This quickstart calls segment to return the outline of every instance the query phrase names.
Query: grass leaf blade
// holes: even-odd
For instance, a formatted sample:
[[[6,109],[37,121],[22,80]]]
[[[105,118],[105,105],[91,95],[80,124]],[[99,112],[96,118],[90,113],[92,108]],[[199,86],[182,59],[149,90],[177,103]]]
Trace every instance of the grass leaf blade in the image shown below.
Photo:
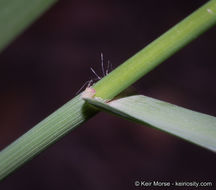
[[[177,136],[215,152],[216,150],[216,117],[194,111],[159,100],[140,95],[136,95],[115,100],[108,103],[104,103],[100,101],[93,99],[87,99],[87,102],[101,108],[116,114],[124,118],[136,121],[143,124],[147,124],[151,126]]]

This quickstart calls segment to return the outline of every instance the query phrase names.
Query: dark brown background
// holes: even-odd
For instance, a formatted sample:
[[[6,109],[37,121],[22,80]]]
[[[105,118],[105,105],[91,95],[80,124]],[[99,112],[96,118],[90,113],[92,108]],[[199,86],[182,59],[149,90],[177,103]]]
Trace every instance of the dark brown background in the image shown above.
[[[10,143],[73,97],[76,91],[88,80],[93,77],[89,67],[93,67],[100,74],[100,52],[104,53],[105,61],[110,60],[115,68],[117,66],[200,6],[207,1],[201,0],[184,1],[180,0],[150,1],[136,1],[132,0],[116,1],[100,1],[66,0],[60,2],[42,17],[11,44],[0,56],[0,106],[0,145],[1,149]],[[0,186],[2,190],[46,189],[115,190],[143,189],[134,187],[134,180],[158,180],[173,181],[178,180],[195,181],[211,181],[216,184],[216,155],[206,150],[160,131],[126,121],[106,113],[101,113],[75,130],[6,179]],[[216,69],[215,58],[215,51],[216,29],[213,28],[165,62],[134,85],[140,93],[176,104],[191,109],[216,116],[216,106],[215,99],[216,95],[215,80]]]

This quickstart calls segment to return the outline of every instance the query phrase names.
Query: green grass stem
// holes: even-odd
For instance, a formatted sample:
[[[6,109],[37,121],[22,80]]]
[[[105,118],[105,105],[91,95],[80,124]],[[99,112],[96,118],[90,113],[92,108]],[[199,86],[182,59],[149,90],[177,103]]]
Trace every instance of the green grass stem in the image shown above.
[[[135,82],[161,63],[183,47],[196,38],[216,23],[216,0],[211,0],[179,23],[173,27],[150,44],[121,65],[108,75],[101,80],[95,84],[96,96],[105,99],[111,99],[118,94]]]
[[[58,0],[0,0],[0,48],[0,52],[4,49],[20,34],[40,16],[56,2]]]
[[[111,99],[118,94],[170,56],[194,39],[215,24],[216,20],[216,0],[211,0],[206,4],[167,32],[138,53],[93,86],[96,91],[96,96],[106,99]],[[4,178],[26,162],[31,159],[70,131],[95,114],[97,111],[87,106],[80,96],[77,96],[38,124],[10,145],[0,152],[0,180]]]
[[[34,157],[53,143],[61,138],[74,128],[98,112],[86,104],[84,100],[78,95],[70,101],[68,102],[52,114],[42,121],[11,144],[0,152],[0,179],[2,179],[27,161]]]

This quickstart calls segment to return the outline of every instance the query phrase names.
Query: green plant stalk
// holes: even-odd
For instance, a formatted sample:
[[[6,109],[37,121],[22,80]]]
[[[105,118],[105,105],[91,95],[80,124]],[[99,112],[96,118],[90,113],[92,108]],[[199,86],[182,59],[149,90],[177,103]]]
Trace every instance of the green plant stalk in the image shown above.
[[[0,31],[1,29],[0,38],[0,52],[10,44],[20,33],[24,31],[24,29],[28,26],[43,13],[52,5],[58,0],[0,0]]]
[[[19,138],[7,147],[0,152],[0,180],[4,178],[27,161],[34,157],[53,143],[61,138],[74,128],[98,112],[96,110],[85,103],[85,102],[79,95],[68,102],[52,114],[39,123],[34,127]]]
[[[162,35],[157,39],[151,43],[146,47],[125,62],[108,75],[94,85],[94,89],[96,90],[96,97],[100,97],[103,99],[111,99],[118,94],[135,82],[143,76],[161,63],[190,42],[200,35],[205,31],[211,27],[216,23],[216,0],[211,0],[172,28]]]
[[[137,54],[128,60],[122,65],[94,85],[96,92],[96,96],[106,99],[111,99],[125,89],[134,82],[140,78],[178,50],[216,23],[216,0],[212,0],[206,4],[184,20],[172,28],[170,30]],[[27,161],[34,157],[53,143],[58,140],[74,128],[94,115],[98,111],[93,108],[85,104],[84,100],[77,96],[37,125],[3,150],[0,153],[0,179],[4,178]]]

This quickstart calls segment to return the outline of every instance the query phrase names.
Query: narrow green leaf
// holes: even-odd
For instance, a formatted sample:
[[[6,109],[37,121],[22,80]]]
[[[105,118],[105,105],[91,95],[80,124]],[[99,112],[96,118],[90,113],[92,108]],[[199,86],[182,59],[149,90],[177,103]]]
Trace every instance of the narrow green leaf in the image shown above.
[[[0,0],[0,32],[1,30],[0,37],[0,51],[1,51],[8,46],[11,41],[25,29],[44,12],[53,4],[58,0]]]
[[[143,124],[147,124],[177,136],[215,152],[216,150],[216,117],[194,111],[181,107],[162,101],[144,96],[140,95],[136,95],[118,99],[110,102],[109,103],[105,103],[99,99],[86,99],[87,102],[101,108],[123,117],[124,118],[136,121]]]

